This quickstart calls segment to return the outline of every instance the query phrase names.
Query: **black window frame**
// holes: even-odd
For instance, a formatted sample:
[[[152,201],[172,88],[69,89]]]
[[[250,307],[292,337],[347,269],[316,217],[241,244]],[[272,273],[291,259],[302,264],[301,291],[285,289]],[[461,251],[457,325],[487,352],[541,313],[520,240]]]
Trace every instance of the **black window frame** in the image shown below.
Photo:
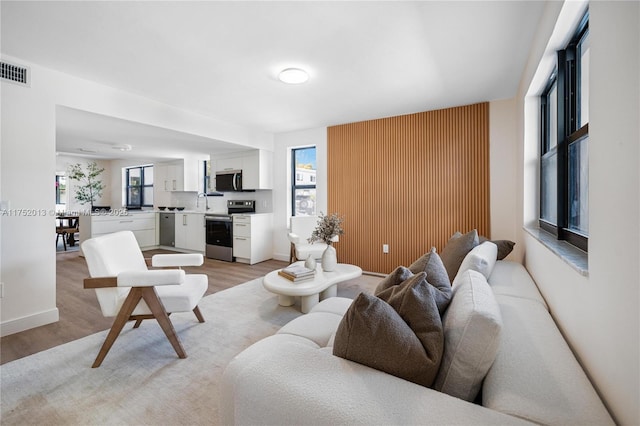
[[[291,150],[291,212],[291,216],[296,216],[296,199],[295,195],[297,190],[312,189],[316,190],[316,184],[300,185],[296,185],[297,178],[296,177],[296,152],[309,149],[313,149],[316,150],[316,163],[317,161],[317,147],[314,145],[308,146],[293,148]]]
[[[578,128],[581,112],[580,107],[582,94],[580,88],[581,79],[580,54],[580,46],[589,33],[589,14],[587,9],[573,36],[565,48],[557,52],[557,65],[549,78],[548,83],[540,97],[541,126],[540,131],[541,139],[540,148],[540,195],[539,226],[544,230],[586,252],[588,251],[588,235],[577,232],[569,228],[569,149],[572,144],[577,143],[588,137],[588,122]],[[557,223],[553,223],[543,218],[543,206],[545,199],[543,179],[543,161],[553,155],[557,155],[557,198],[556,202],[557,218]],[[557,129],[556,146],[551,148],[549,94],[556,86],[557,102],[557,115],[556,119]]]
[[[126,182],[125,186],[126,202],[126,207],[153,207],[153,200],[151,203],[145,202],[144,192],[144,188],[153,188],[154,184],[145,184],[144,179],[145,173],[145,169],[149,168],[153,169],[153,165],[146,165],[142,166],[126,167]],[[140,169],[140,185],[130,185],[130,171],[136,169]],[[130,198],[130,188],[139,188],[140,194],[140,204],[132,204]],[[155,172],[154,174],[154,182],[155,180]]]

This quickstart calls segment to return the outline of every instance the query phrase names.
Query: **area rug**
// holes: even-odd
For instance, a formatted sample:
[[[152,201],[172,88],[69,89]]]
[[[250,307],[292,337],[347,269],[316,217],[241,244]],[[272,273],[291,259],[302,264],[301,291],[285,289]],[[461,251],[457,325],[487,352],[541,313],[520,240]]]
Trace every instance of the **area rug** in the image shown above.
[[[0,366],[1,389],[0,422],[5,425],[210,425],[218,424],[219,383],[224,369],[233,357],[253,343],[276,332],[281,326],[301,314],[298,306],[282,307],[277,304],[277,296],[264,290],[260,278],[206,297],[199,304],[206,321],[200,325],[191,313],[175,314],[170,317],[189,357],[179,359],[157,323],[145,320],[139,329],[132,329],[132,323],[126,326],[100,367],[92,369],[92,364],[106,336],[107,330]],[[338,296],[354,298],[361,291],[371,293],[381,278],[370,276],[363,276],[338,285]]]

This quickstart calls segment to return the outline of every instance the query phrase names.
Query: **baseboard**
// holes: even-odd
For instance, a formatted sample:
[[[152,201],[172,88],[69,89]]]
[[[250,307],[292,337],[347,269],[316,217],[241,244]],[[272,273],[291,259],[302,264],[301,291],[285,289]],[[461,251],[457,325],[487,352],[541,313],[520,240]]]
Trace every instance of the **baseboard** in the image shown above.
[[[6,321],[0,323],[0,336],[3,337],[44,325],[59,321],[59,312],[58,307],[50,310],[41,312],[36,314],[19,318]]]
[[[274,260],[289,262],[289,254],[283,255],[285,254],[274,254],[273,257]]]

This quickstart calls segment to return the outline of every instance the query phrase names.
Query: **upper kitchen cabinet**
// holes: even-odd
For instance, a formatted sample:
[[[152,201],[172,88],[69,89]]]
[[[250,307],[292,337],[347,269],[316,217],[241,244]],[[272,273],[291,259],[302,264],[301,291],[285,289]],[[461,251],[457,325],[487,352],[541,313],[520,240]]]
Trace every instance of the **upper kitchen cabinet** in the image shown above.
[[[219,158],[216,162],[216,167],[215,171],[224,171],[241,170],[243,167],[243,157],[239,156],[240,157],[223,158]]]
[[[243,189],[248,190],[269,190],[273,188],[273,178],[272,174],[273,156],[272,151],[260,150],[249,151],[221,156],[212,155],[212,161],[215,157],[215,172],[219,171],[242,170],[242,181]]]
[[[273,157],[272,152],[263,150],[256,150],[248,152],[243,159],[243,187],[247,189],[273,189],[273,175],[272,171]]]
[[[158,163],[154,164],[155,183],[161,191],[192,191],[197,192],[201,191],[203,179],[203,168],[200,161],[196,159],[185,159],[167,163]]]

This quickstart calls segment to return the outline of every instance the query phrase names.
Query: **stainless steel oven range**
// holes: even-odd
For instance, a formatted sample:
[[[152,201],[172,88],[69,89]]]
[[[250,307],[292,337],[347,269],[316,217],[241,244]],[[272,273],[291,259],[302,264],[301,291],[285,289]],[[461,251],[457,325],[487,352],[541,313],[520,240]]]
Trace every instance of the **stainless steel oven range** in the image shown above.
[[[222,213],[218,214],[210,213],[205,215],[206,228],[206,247],[205,256],[208,258],[232,262],[235,260],[233,256],[233,230],[232,213],[251,213],[255,212],[255,200],[227,200],[227,214]]]

